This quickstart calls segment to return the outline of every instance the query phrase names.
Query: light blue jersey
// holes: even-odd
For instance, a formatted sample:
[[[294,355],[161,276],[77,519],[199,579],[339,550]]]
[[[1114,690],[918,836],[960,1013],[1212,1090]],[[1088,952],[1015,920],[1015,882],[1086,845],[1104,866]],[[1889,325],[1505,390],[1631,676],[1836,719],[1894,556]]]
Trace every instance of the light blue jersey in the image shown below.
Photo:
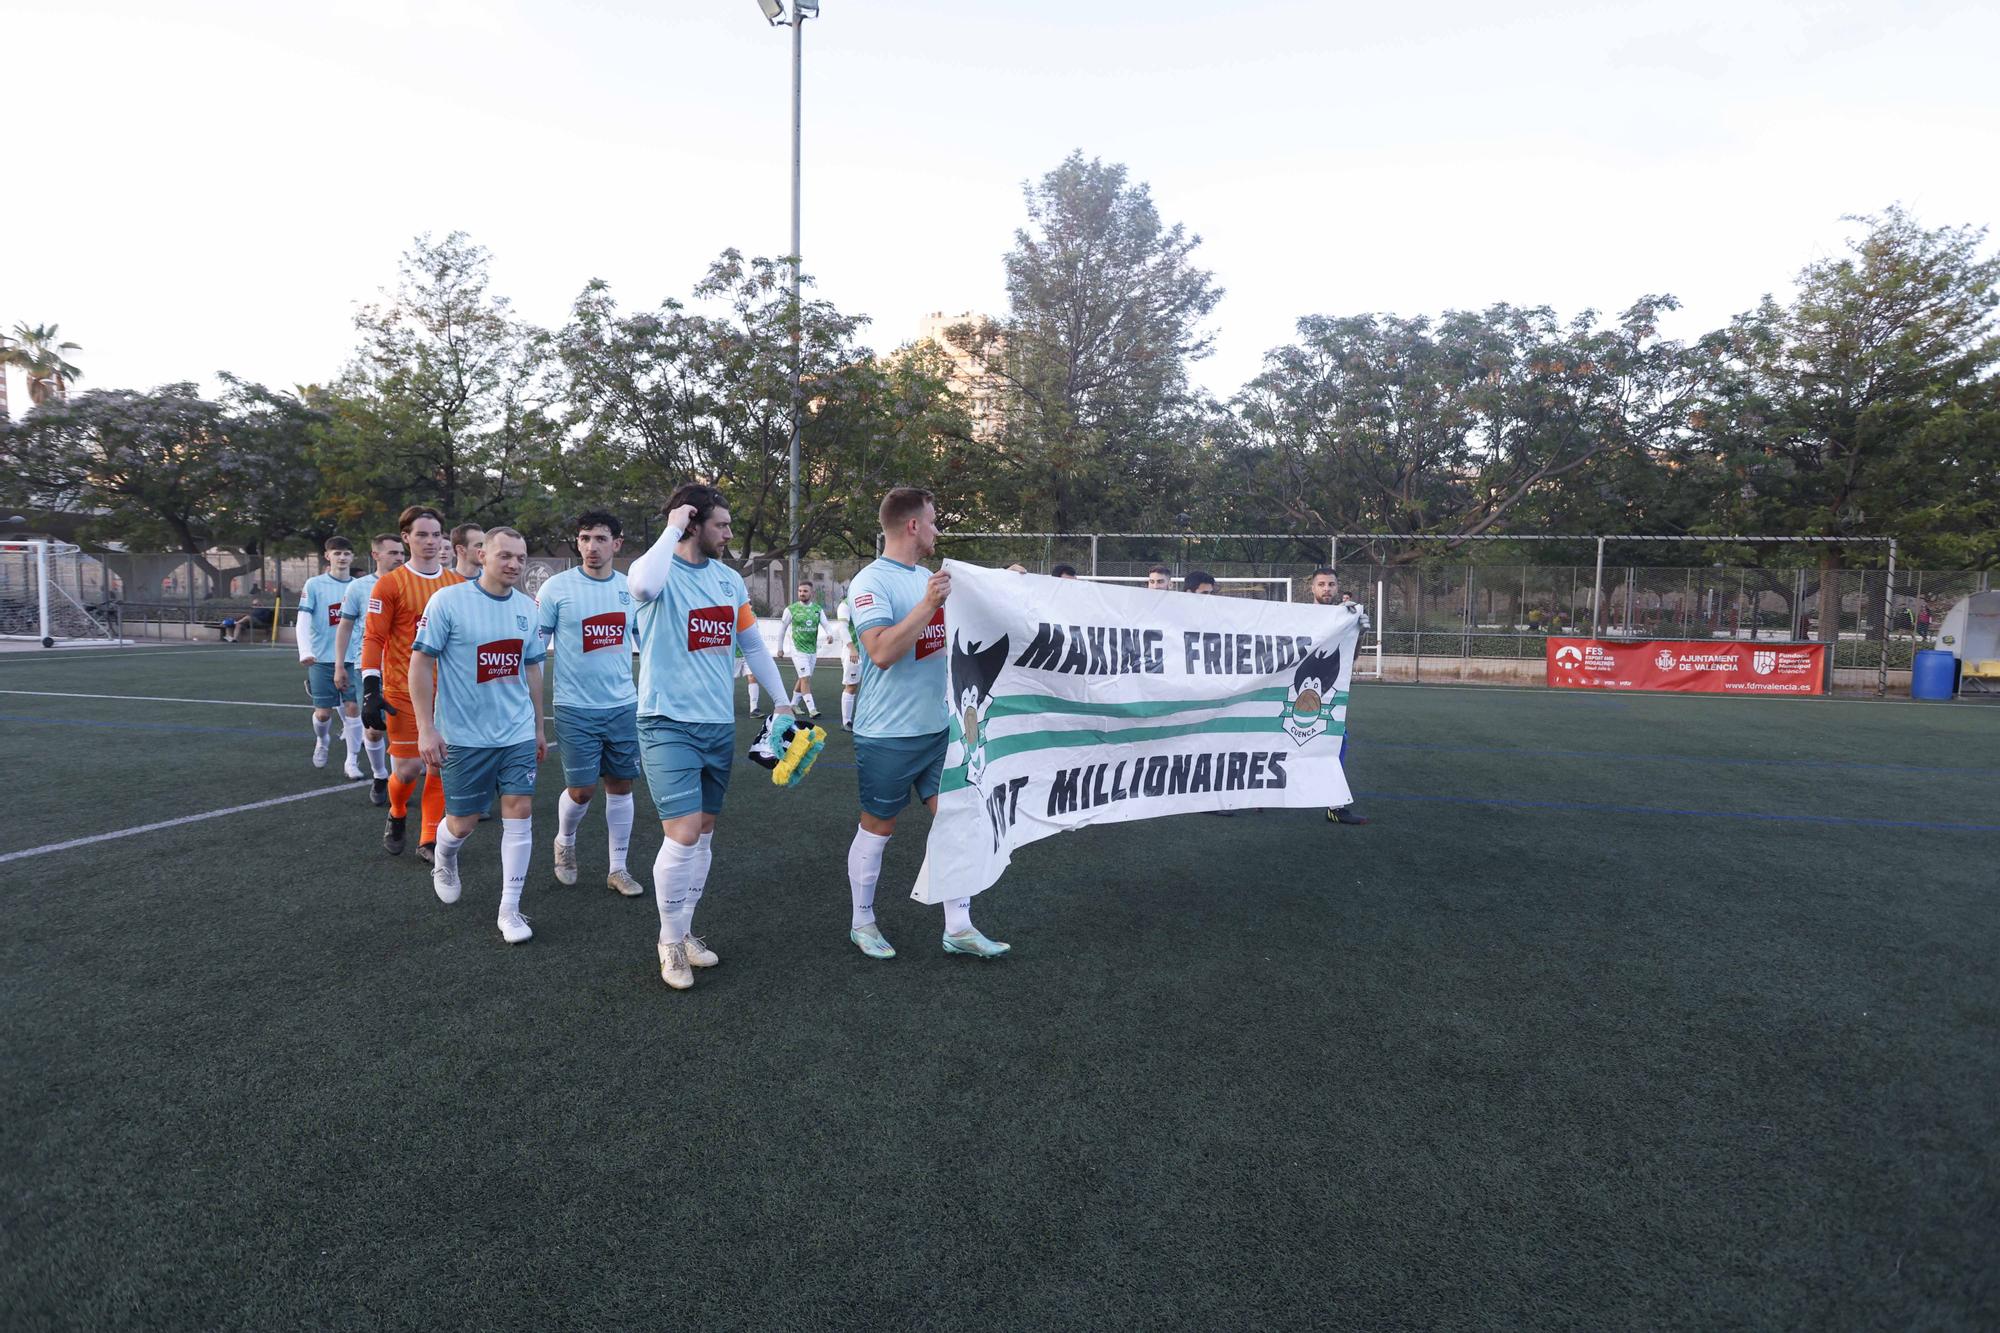
[[[855,714],[855,734],[864,738],[924,737],[948,727],[946,630],[943,607],[938,609],[921,633],[910,654],[887,669],[877,666],[865,650],[860,655],[862,678]],[[901,623],[923,600],[932,571],[880,557],[861,571],[849,585],[847,599],[852,611],[852,630],[857,642],[868,629]]]
[[[534,740],[535,705],[526,680],[525,667],[539,664],[547,657],[541,637],[534,632],[536,609],[533,599],[514,588],[504,597],[495,597],[473,581],[441,589],[432,596],[418,624],[414,649],[436,660],[438,687],[435,716],[438,731],[449,745],[480,748],[508,746]]]
[[[301,655],[323,663],[331,663],[334,658],[337,631],[344,599],[354,580],[342,579],[323,573],[306,580],[298,606]]]
[[[352,578],[348,584],[340,606],[340,618],[355,623],[350,633],[348,651],[344,662],[351,667],[358,667],[365,636],[365,619],[370,591],[379,577],[378,572]]]
[[[625,574],[614,570],[603,579],[592,578],[579,567],[562,572],[544,583],[537,601],[539,608],[538,633],[553,640],[550,646],[554,656],[554,703],[563,708],[600,709],[632,707],[637,697],[631,662],[633,603]]]
[[[688,723],[734,723],[735,640],[738,633],[757,633],[756,620],[741,576],[717,559],[695,564],[673,555],[665,586],[657,597],[641,602],[637,618],[642,649],[638,682],[638,712],[641,717],[665,717]]]

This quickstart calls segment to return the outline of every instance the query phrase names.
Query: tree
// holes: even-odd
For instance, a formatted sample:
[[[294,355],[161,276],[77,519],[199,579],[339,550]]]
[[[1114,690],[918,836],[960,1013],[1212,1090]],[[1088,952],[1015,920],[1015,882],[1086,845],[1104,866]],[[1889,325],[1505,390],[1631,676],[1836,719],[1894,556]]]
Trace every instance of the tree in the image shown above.
[[[326,510],[336,516],[394,512],[410,501],[436,504],[456,521],[502,515],[530,489],[554,440],[545,335],[514,318],[506,299],[489,295],[489,253],[458,231],[438,242],[422,235],[400,261],[398,287],[384,302],[362,308],[354,320],[363,340],[355,359],[328,396],[329,420],[319,442],[327,479]]]
[[[1680,441],[1701,380],[1695,372],[1705,353],[1657,336],[1657,316],[1676,307],[1672,297],[1651,295],[1638,301],[1607,329],[1590,310],[1564,322],[1546,307],[1495,306],[1483,312],[1449,312],[1438,320],[1392,316],[1307,317],[1299,322],[1299,341],[1266,354],[1265,368],[1235,403],[1259,469],[1250,491],[1256,503],[1304,532],[1366,531],[1449,541],[1389,543],[1384,559],[1404,564],[1515,525],[1532,528],[1579,523],[1583,532],[1612,525],[1656,528],[1690,516],[1669,503],[1659,473],[1660,456]]]
[[[1703,454],[1720,524],[1756,535],[1804,535],[1826,538],[1819,582],[1828,587],[1847,556],[1840,537],[1894,535],[1921,561],[1956,563],[1994,557],[1993,519],[2000,514],[2000,411],[1991,372],[2000,355],[1994,324],[2000,258],[1979,254],[1986,231],[1971,227],[1925,228],[1898,207],[1850,220],[1866,227],[1841,256],[1807,265],[1789,305],[1769,297],[1730,324],[1701,415]],[[1821,616],[1821,634],[1834,635],[1838,617]]]
[[[999,396],[1003,417],[998,448],[999,475],[989,505],[1029,526],[1068,531],[1083,523],[1099,529],[1165,518],[1185,508],[1196,447],[1209,413],[1189,381],[1188,366],[1211,351],[1211,337],[1201,327],[1224,293],[1190,259],[1201,237],[1163,224],[1146,184],[1128,184],[1125,166],[1084,159],[1079,151],[1024,191],[1030,226],[1018,231],[1005,266],[1010,311],[1005,319],[960,326],[948,335]]]
[[[121,540],[141,549],[175,549],[189,556],[220,585],[256,568],[270,546],[310,530],[314,471],[308,448],[313,419],[309,409],[268,390],[225,376],[229,391],[222,403],[203,399],[191,383],[170,384],[148,393],[104,389],[48,404],[0,434],[0,471],[25,488],[38,508],[91,515],[85,530],[92,538]],[[216,549],[235,551],[239,557],[233,566],[218,565],[209,553]]]
[[[792,307],[785,264],[727,250],[692,291],[696,304],[728,312],[708,316],[670,299],[653,310],[622,313],[602,281],[587,286],[555,341],[567,379],[566,446],[550,460],[551,489],[580,501],[616,496],[638,532],[650,535],[665,497],[683,480],[700,479],[720,486],[730,498],[735,539],[748,572],[758,570],[787,551]],[[872,551],[874,496],[896,481],[930,479],[952,453],[943,443],[966,438],[964,417],[935,354],[914,353],[880,363],[856,340],[864,321],[816,300],[800,308],[805,392],[801,431],[801,551],[827,545]]]
[[[66,353],[82,349],[77,343],[61,340],[58,325],[32,326],[22,323],[16,325],[11,337],[0,338],[0,420],[6,419],[5,368],[10,365],[20,366],[27,380],[31,405],[40,406],[52,400],[60,401],[66,398],[69,384],[83,376],[81,370],[66,359]]]

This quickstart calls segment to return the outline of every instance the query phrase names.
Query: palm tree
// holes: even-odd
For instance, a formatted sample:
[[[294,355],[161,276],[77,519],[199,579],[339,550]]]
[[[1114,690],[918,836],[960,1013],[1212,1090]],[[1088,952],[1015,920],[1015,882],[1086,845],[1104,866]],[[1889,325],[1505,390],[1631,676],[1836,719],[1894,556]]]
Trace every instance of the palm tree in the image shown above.
[[[27,378],[31,403],[38,407],[53,398],[58,401],[66,400],[68,384],[82,376],[81,370],[65,359],[64,353],[82,349],[73,342],[60,341],[59,328],[55,325],[31,327],[23,323],[15,326],[11,339],[0,339],[0,368],[10,364],[20,366]],[[4,403],[4,395],[0,393],[0,403]]]

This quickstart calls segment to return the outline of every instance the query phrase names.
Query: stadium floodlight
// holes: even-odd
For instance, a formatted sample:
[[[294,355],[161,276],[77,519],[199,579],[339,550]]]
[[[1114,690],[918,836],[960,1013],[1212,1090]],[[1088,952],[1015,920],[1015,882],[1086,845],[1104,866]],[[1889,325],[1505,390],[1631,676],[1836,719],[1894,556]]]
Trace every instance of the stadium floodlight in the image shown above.
[[[800,215],[802,70],[802,34],[805,19],[820,17],[820,0],[793,0],[791,18],[786,20],[783,0],[758,0],[760,9],[771,26],[786,26],[792,30],[791,277],[790,288],[792,360],[791,389],[791,427],[788,457],[788,586],[796,587],[799,581],[800,420],[802,408],[803,336],[800,322],[801,248]]]

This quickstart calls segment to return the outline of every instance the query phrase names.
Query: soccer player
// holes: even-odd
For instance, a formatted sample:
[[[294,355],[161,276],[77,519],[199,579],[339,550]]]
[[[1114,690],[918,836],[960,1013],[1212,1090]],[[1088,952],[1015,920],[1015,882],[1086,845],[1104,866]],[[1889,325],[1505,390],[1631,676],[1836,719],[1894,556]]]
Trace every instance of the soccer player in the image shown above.
[[[871,958],[893,958],[896,953],[876,923],[873,902],[885,850],[912,792],[935,815],[947,738],[946,676],[949,662],[943,606],[950,593],[950,575],[926,571],[918,562],[934,554],[938,532],[933,494],[916,487],[895,487],[884,496],[878,512],[884,535],[883,555],[862,570],[848,587],[854,625],[861,639],[863,684],[854,729],[862,814],[848,856],[851,902],[850,940]],[[987,938],[971,924],[969,896],[945,901],[944,952],[986,958],[1004,955],[1011,946]]]
[[[364,633],[356,629],[365,618],[372,588],[379,578],[399,567],[406,557],[401,537],[394,533],[381,533],[370,540],[374,568],[371,573],[355,577],[349,584],[340,609],[341,621],[336,637],[335,688],[355,694],[359,676]],[[379,807],[386,805],[389,773],[386,734],[363,724],[364,744],[372,772],[371,803]],[[358,704],[355,716],[359,720]]]
[[[422,760],[442,774],[447,813],[439,829],[431,879],[440,902],[455,903],[460,896],[459,853],[498,788],[503,827],[501,845],[502,884],[497,926],[506,944],[520,944],[533,934],[519,907],[532,850],[532,800],[539,762],[546,757],[542,686],[543,640],[535,631],[535,602],[515,586],[526,568],[527,544],[519,531],[498,526],[486,534],[481,578],[441,589],[430,598],[418,629],[409,680]]]
[[[582,564],[548,579],[539,594],[537,633],[549,639],[554,659],[554,723],[567,786],[558,799],[558,829],[553,845],[556,879],[566,885],[577,882],[576,836],[602,777],[609,844],[608,886],[627,897],[642,895],[644,888],[626,869],[634,815],[633,783],[639,772],[635,685],[631,657],[633,605],[626,577],[614,567],[614,557],[622,547],[622,524],[614,514],[590,510],[577,518],[575,542]]]
[[[295,631],[300,662],[307,668],[306,688],[313,701],[314,767],[324,767],[328,761],[333,721],[337,713],[341,717],[346,751],[345,776],[358,781],[363,775],[358,763],[363,746],[357,703],[351,688],[337,680],[337,641],[344,597],[353,580],[351,570],[355,552],[346,537],[334,536],[327,540],[322,553],[328,570],[307,580],[301,592]]]
[[[362,658],[363,725],[387,732],[393,768],[387,787],[389,814],[383,837],[384,850],[400,856],[406,844],[406,819],[409,800],[422,781],[420,859],[432,862],[436,829],[446,810],[446,796],[440,776],[424,781],[427,766],[420,755],[417,721],[411,700],[409,674],[418,625],[433,594],[466,581],[442,563],[448,546],[441,513],[431,506],[413,505],[402,511],[398,527],[410,553],[410,561],[380,578],[370,592]]]
[[[453,528],[450,535],[454,570],[465,582],[478,579],[482,567],[485,531],[476,524],[464,523]]]
[[[1216,594],[1217,588],[1215,577],[1205,571],[1189,571],[1183,578],[1183,590],[1191,594],[1208,595]]]
[[[861,672],[859,643],[853,627],[850,597],[844,596],[836,608],[836,619],[840,626],[842,667],[842,690],[841,703],[842,725],[844,730],[852,732]]]
[[[1055,565],[1051,571],[1052,578],[1076,580],[1079,576],[1074,566],[1065,563]]]
[[[1146,587],[1150,590],[1171,590],[1171,570],[1164,564],[1156,564],[1148,570]]]
[[[780,619],[781,642],[787,642],[790,659],[795,671],[795,688],[792,701],[795,714],[815,722],[820,715],[812,693],[812,680],[823,631],[824,608],[814,599],[814,586],[809,582],[801,582],[797,587],[797,600],[786,607]]]
[[[734,650],[733,657],[736,676],[747,677],[747,689],[750,717],[762,717],[759,684],[743,654],[740,642]]]
[[[1347,614],[1359,615],[1364,633],[1371,625],[1364,608],[1350,597],[1344,596],[1341,591],[1337,572],[1330,567],[1321,567],[1314,572],[1310,586],[1311,594],[1316,605],[1344,608]],[[1327,809],[1326,816],[1327,821],[1350,826],[1368,825],[1369,819],[1353,810],[1351,804]],[[1345,772],[1348,743],[1348,733],[1344,726],[1339,758]]]
[[[720,560],[733,533],[726,499],[715,487],[687,482],[668,501],[668,531],[629,569],[629,589],[639,608],[640,661],[638,719],[642,766],[665,835],[653,872],[660,925],[657,949],[663,982],[678,990],[693,986],[693,968],[715,966],[720,960],[691,929],[712,861],[711,837],[729,784],[734,736],[733,651],[739,644],[754,678],[770,691],[774,706],[772,743],[781,747],[792,716],[776,664],[761,636],[743,579]]]

